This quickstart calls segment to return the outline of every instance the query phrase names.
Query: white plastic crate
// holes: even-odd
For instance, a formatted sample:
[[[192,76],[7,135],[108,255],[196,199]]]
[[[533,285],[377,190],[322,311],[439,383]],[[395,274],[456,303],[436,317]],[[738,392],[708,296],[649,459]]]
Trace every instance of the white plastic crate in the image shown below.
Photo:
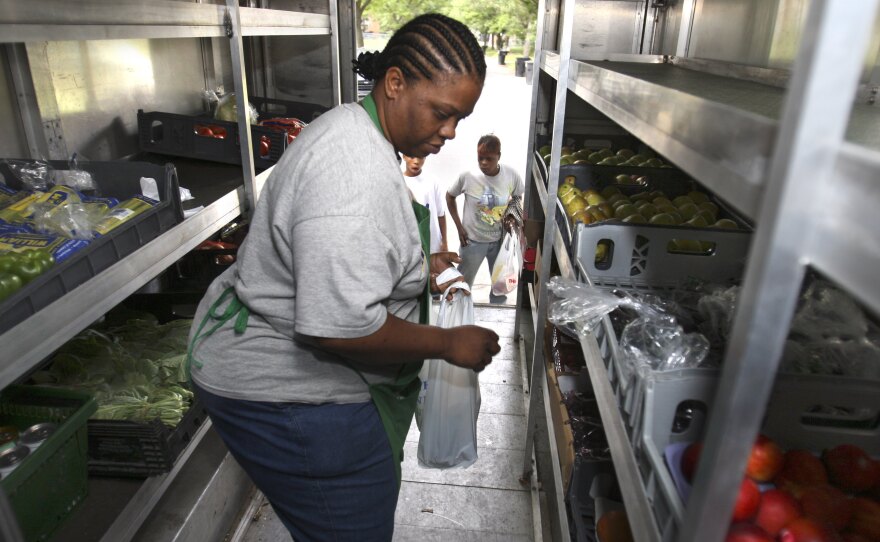
[[[572,233],[574,257],[593,282],[598,285],[623,283],[638,287],[668,287],[676,285],[689,278],[696,278],[721,283],[729,283],[739,281],[743,273],[751,238],[750,232],[743,230],[734,230],[715,228],[687,228],[672,226],[610,223],[578,224]],[[696,241],[708,247],[705,253],[689,253],[669,249],[673,240]],[[596,262],[596,248],[601,243],[611,246],[610,250],[606,249],[607,257],[601,262]]]
[[[880,382],[832,376],[779,374],[768,405],[762,432],[774,440],[784,449],[809,449],[817,452],[842,443],[856,444],[872,455],[880,455],[880,428],[876,422],[880,416]],[[642,380],[643,400],[638,408],[642,414],[636,428],[641,445],[635,449],[645,487],[664,541],[676,539],[685,509],[664,458],[666,449],[670,444],[696,442],[702,438],[708,414],[717,390],[720,372],[708,369],[686,369],[653,374]],[[697,405],[689,424],[680,431],[674,431],[676,413],[683,403]],[[817,407],[830,407],[859,411],[853,415],[829,415],[810,412]]]

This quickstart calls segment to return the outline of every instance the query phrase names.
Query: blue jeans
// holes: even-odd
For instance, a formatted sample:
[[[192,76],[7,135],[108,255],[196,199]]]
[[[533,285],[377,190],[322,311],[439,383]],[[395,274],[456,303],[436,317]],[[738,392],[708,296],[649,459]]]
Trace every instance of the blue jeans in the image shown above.
[[[481,242],[469,241],[468,245],[459,247],[459,254],[462,260],[458,268],[467,283],[472,287],[476,275],[484,259],[488,261],[488,267],[490,275],[495,262],[499,253],[501,246],[501,238],[497,241],[493,242]],[[506,302],[506,295],[502,296],[495,296],[490,292],[490,303],[495,304],[502,304]]]
[[[194,385],[195,390],[211,418],[214,427],[238,462],[269,501],[277,514],[296,542],[323,541],[362,541],[389,542],[392,538],[398,491],[390,445],[374,403],[336,404],[269,403],[229,399],[212,394]]]

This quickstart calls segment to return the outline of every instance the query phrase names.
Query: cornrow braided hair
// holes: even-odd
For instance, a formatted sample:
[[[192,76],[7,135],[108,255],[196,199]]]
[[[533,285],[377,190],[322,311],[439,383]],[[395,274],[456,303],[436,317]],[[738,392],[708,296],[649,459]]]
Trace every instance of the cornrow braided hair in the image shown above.
[[[382,52],[363,52],[353,62],[353,70],[368,80],[380,81],[390,67],[399,67],[407,80],[432,79],[440,73],[449,72],[476,77],[481,81],[485,79],[486,65],[483,51],[473,34],[467,27],[455,19],[435,13],[418,16],[401,27],[392,37]]]

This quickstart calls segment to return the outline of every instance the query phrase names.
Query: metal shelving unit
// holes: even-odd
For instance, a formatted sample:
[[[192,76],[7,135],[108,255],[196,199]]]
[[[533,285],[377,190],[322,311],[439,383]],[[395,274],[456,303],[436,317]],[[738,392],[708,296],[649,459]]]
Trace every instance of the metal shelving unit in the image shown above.
[[[666,55],[600,51],[573,59],[572,28],[586,8],[599,10],[626,3],[562,0],[539,7],[544,17],[558,16],[559,36],[540,35],[532,92],[545,98],[546,112],[537,107],[532,116],[532,145],[538,124],[552,124],[550,170],[545,187],[531,148],[532,191],[545,215],[544,247],[554,246],[542,254],[540,282],[545,282],[552,257],[567,277],[568,253],[556,228],[554,195],[559,183],[559,163],[568,102],[573,96],[660,153],[757,224],[740,295],[740,301],[707,431],[704,450],[694,487],[677,540],[723,540],[728,522],[718,520],[720,511],[732,509],[751,443],[759,431],[806,268],[821,272],[875,313],[880,313],[880,291],[871,272],[880,264],[879,219],[875,210],[880,204],[880,109],[863,97],[874,92],[858,85],[865,70],[864,58],[852,52],[867,51],[878,1],[815,0],[804,3],[800,42],[789,69],[688,58],[696,2],[683,2],[677,45]],[[659,540],[659,533],[649,506],[645,507],[645,491],[594,337],[582,337],[582,346],[636,540]],[[767,5],[740,0],[737,7],[761,9]],[[538,323],[546,316],[546,302],[539,301]],[[541,346],[535,345],[533,363],[542,359]],[[712,6],[704,5],[698,15],[706,17]],[[834,45],[845,41],[852,45],[845,51]],[[542,39],[558,47],[540,47]]]
[[[1,336],[8,346],[0,354],[0,389],[26,376],[56,349],[235,218],[251,210],[272,168],[256,175],[253,169],[248,120],[244,114],[247,97],[246,61],[242,38],[261,36],[327,36],[330,40],[330,69],[333,105],[339,103],[344,93],[340,87],[339,58],[340,48],[352,54],[353,45],[340,38],[340,31],[352,36],[354,5],[328,1],[325,14],[239,6],[238,0],[227,0],[222,5],[168,0],[92,0],[72,3],[61,0],[39,0],[31,2],[0,0],[0,44],[7,44],[17,82],[29,76],[20,55],[22,43],[32,42],[159,39],[178,38],[229,38],[229,47],[225,53],[212,52],[230,63],[238,103],[240,142],[243,160],[241,168],[227,168],[225,177],[194,174],[187,186],[209,181],[213,186],[203,186],[203,209]],[[177,466],[170,473],[143,481],[101,539],[115,541],[132,539],[176,479],[187,476],[186,459],[201,447],[218,448],[218,438],[204,439],[211,426],[207,422],[184,451]],[[22,107],[36,108],[36,100],[24,94]],[[224,461],[224,472],[241,471],[234,463]],[[28,138],[42,136],[37,129],[29,131]],[[93,510],[79,510],[76,515],[97,513]]]

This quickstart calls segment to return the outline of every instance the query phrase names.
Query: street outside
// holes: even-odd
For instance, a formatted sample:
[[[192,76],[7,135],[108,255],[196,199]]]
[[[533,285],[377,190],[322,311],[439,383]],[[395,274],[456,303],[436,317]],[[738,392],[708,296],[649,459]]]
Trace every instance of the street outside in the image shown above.
[[[487,57],[487,75],[483,91],[472,115],[459,123],[455,139],[446,143],[440,153],[428,158],[423,168],[424,174],[438,179],[444,187],[451,185],[464,170],[478,170],[476,144],[481,135],[493,133],[500,138],[502,145],[501,162],[512,167],[525,179],[531,94],[531,87],[524,77],[514,77],[515,58],[508,56],[505,65],[499,65],[497,57]],[[491,286],[490,271],[484,261],[474,281],[472,295],[475,303],[488,303]],[[447,216],[447,234],[449,250],[457,251],[459,247],[457,231],[451,217]],[[516,290],[507,296],[507,304],[516,304]],[[458,209],[461,216],[464,197],[460,195],[457,199]]]

